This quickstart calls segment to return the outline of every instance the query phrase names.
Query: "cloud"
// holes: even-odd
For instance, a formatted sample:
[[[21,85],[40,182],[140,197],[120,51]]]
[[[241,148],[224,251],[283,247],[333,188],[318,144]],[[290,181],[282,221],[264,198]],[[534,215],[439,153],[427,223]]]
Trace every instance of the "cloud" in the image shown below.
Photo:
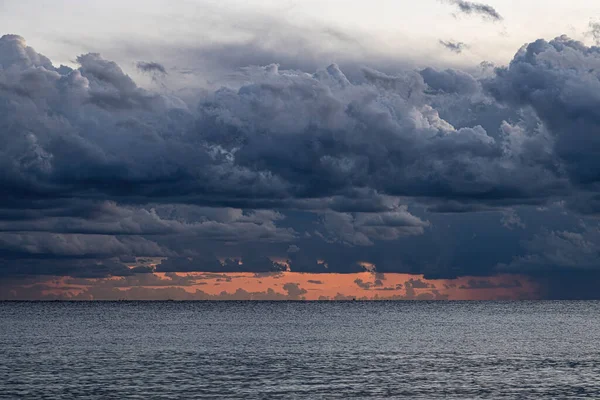
[[[589,28],[588,35],[591,35],[597,45],[600,44],[600,23],[596,22],[590,22],[589,24]]]
[[[203,254],[195,257],[170,257],[162,261],[156,268],[156,272],[217,272],[221,273],[244,272],[253,272],[257,273],[270,272],[278,272],[287,270],[286,266],[273,261],[265,256],[250,255],[239,260],[235,259],[228,259],[221,263],[213,254]]]
[[[39,232],[21,232],[12,234],[0,233],[0,254],[5,253],[16,255],[40,257],[44,256],[51,257],[111,257],[125,255],[143,254],[149,256],[163,256],[168,255],[169,251],[162,248],[156,243],[141,237],[118,237],[107,235],[84,235],[62,234]]]
[[[303,298],[302,296],[309,292],[304,289],[300,288],[299,284],[295,283],[287,283],[283,285],[283,289],[287,292],[288,296],[291,300],[302,300]]]
[[[423,233],[429,223],[409,213],[396,196],[408,190],[412,196],[440,197],[457,190],[469,198],[469,183],[462,189],[458,170],[444,178],[444,163],[458,162],[468,169],[481,170],[465,156],[484,157],[499,155],[492,138],[478,127],[457,131],[424,102],[422,77],[415,73],[393,76],[365,69],[366,83],[352,84],[335,64],[312,75],[295,71],[280,71],[276,65],[243,69],[245,82],[236,88],[224,88],[204,98],[197,109],[174,97],[141,89],[116,63],[103,59],[98,53],[78,56],[79,68],[56,67],[32,49],[17,35],[0,38],[0,59],[5,67],[0,73],[2,133],[1,181],[7,194],[0,201],[0,227],[3,251],[30,257],[116,257],[137,255],[170,257],[160,268],[195,270],[199,268],[240,270],[241,266],[205,262],[192,245],[195,240],[240,244],[246,242],[292,242],[298,237],[293,227],[279,228],[285,216],[272,208],[307,210],[331,222],[318,230],[326,240],[353,245],[367,245]],[[356,262],[329,262],[333,271],[362,270]],[[316,260],[301,265],[297,257],[294,265],[305,270],[324,269]],[[280,269],[262,259],[252,270]],[[431,192],[428,187],[438,181],[449,188]],[[416,151],[432,156],[413,158]]]
[[[161,268],[171,271],[195,271],[203,267],[210,271],[228,270],[213,257],[212,264],[197,261],[203,251],[197,246],[198,241],[242,244],[247,242],[284,243],[296,239],[296,233],[290,228],[277,228],[274,222],[284,218],[280,213],[264,210],[246,212],[236,209],[205,209],[193,206],[161,205],[148,209],[133,207],[123,207],[110,202],[103,202],[69,210],[72,216],[62,210],[52,210],[52,216],[33,212],[0,221],[0,258],[11,258],[10,262],[0,265],[0,274],[15,270],[12,264],[19,264],[19,259],[36,259],[42,264],[44,258],[78,258],[85,259],[118,257],[121,262],[136,264],[136,256],[157,257],[169,257],[169,261],[164,261]],[[246,262],[246,270],[261,269],[272,270],[272,264],[269,260],[270,267],[252,267]],[[185,249],[178,244],[197,243]],[[51,274],[53,270],[49,265],[47,273]],[[168,268],[165,263],[171,263]]]
[[[461,71],[450,69],[443,71],[439,71],[432,68],[424,68],[420,73],[428,87],[428,93],[433,94],[472,94],[480,91],[480,84],[474,77],[467,73]]]
[[[312,75],[295,71],[280,71],[277,66],[245,68],[244,73],[248,82],[237,88],[223,88],[205,98],[196,111],[180,100],[140,89],[116,64],[96,54],[79,56],[80,68],[62,73],[39,56],[6,69],[0,82],[20,82],[20,91],[28,93],[29,98],[12,91],[4,92],[14,103],[7,103],[0,109],[10,131],[5,131],[3,166],[7,168],[2,182],[11,195],[5,201],[38,202],[42,194],[47,201],[71,196],[80,200],[103,199],[119,203],[187,203],[207,207],[235,207],[236,208],[330,207],[332,199],[352,199],[357,191],[368,194],[374,202],[382,193],[392,196],[482,198],[529,197],[547,192],[552,174],[502,152],[503,144],[479,126],[455,129],[428,104],[423,92],[426,87],[420,74],[392,76],[365,69],[366,84],[352,84],[335,64]],[[446,91],[451,89],[442,79],[466,79],[466,74],[447,73],[447,78],[427,72],[430,86]],[[23,41],[3,38],[3,47],[26,54],[33,52]],[[514,177],[511,170],[520,169],[519,179],[528,179],[527,185]],[[9,110],[6,104],[17,104],[19,112]]]
[[[124,288],[139,286],[158,288],[163,287],[188,287],[196,285],[201,285],[207,282],[201,282],[202,277],[191,275],[184,275],[172,273],[167,273],[160,276],[153,273],[140,273],[127,275],[117,278],[101,279],[77,278],[66,278],[65,284],[76,286],[98,286]]]
[[[527,274],[532,277],[541,287],[543,297],[551,299],[597,299],[600,282],[600,267],[597,260],[600,253],[600,231],[596,221],[592,224],[585,224],[576,231],[554,231],[546,229],[523,242],[525,254],[513,258],[512,262],[498,265],[496,271],[507,272],[516,272]]]
[[[486,88],[499,101],[519,107],[531,107],[543,123],[543,128],[549,130],[545,133],[547,145],[540,143],[534,145],[539,149],[536,154],[532,143],[527,143],[531,138],[527,138],[528,133],[511,132],[515,140],[522,142],[511,144],[520,148],[512,151],[530,150],[530,159],[543,163],[543,158],[547,158],[548,169],[564,167],[574,185],[583,186],[595,185],[600,179],[600,165],[596,156],[600,148],[600,139],[594,134],[598,129],[598,108],[599,100],[596,92],[600,87],[598,76],[600,64],[600,53],[597,47],[588,47],[565,36],[561,36],[551,41],[539,40],[525,46],[518,52],[508,67],[498,69],[496,77],[485,83]],[[548,158],[550,153],[554,158]]]
[[[323,226],[327,233],[321,235],[327,242],[339,242],[351,245],[366,246],[374,245],[374,240],[395,240],[403,236],[418,235],[422,234],[429,223],[414,216],[409,213],[406,206],[399,206],[394,212],[374,213],[342,213],[328,212],[323,215]]]
[[[362,289],[367,290],[371,288],[372,284],[367,282],[365,282],[361,279],[357,279],[353,282],[357,283],[355,284]]]
[[[229,301],[236,300],[253,300],[274,301],[295,300],[299,299],[295,291],[293,295],[280,293],[270,288],[263,292],[252,292],[239,288],[234,293],[225,292],[215,295],[209,294],[200,290],[189,292],[180,287],[158,288],[133,287],[123,291],[119,291],[116,289],[111,289],[97,290],[93,288],[72,298],[72,300],[94,300],[113,299],[117,298],[131,300],[160,300],[169,299],[181,301],[192,300],[214,301],[223,300]]]
[[[370,289],[379,290],[399,290],[402,286],[403,285],[399,284],[395,287],[392,289],[386,288],[382,288],[383,284],[382,280],[378,279],[375,279],[374,282],[365,282],[363,279],[357,278],[354,282],[358,287],[364,290],[372,290]]]
[[[458,288],[469,290],[478,289],[482,290],[493,289],[505,289],[520,288],[524,285],[517,279],[511,282],[505,282],[495,283],[488,280],[484,280],[470,279],[466,285],[462,285]]]
[[[405,282],[405,287],[409,287],[415,289],[420,289],[435,288],[435,286],[434,285],[423,281],[419,279],[415,279],[411,278],[409,281]]]
[[[575,270],[586,271],[600,271],[600,267],[597,262],[597,258],[600,253],[600,229],[596,226],[586,226],[580,232],[566,231],[556,231],[544,230],[523,244],[528,254],[516,257],[511,264],[501,266],[502,270],[527,272],[557,271],[571,271]]]
[[[522,47],[508,66],[480,72],[428,68],[387,73],[363,67],[360,78],[349,77],[336,63],[309,73],[274,64],[246,67],[216,83],[218,90],[195,92],[196,103],[172,90],[144,90],[115,63],[97,54],[80,55],[76,68],[54,66],[49,59],[31,49],[22,38],[12,35],[0,38],[0,187],[0,274],[76,274],[88,264],[91,275],[125,274],[130,257],[148,256],[165,258],[156,267],[164,271],[250,272],[263,273],[279,272],[290,268],[293,272],[364,272],[363,261],[373,262],[380,271],[437,274],[442,276],[489,275],[497,263],[536,273],[534,266],[550,260],[531,247],[530,223],[522,210],[562,202],[567,210],[553,211],[596,215],[600,167],[596,156],[600,151],[598,105],[600,55],[597,49],[561,36],[549,42],[540,40]],[[552,240],[562,245],[563,253],[553,255],[557,264],[563,254],[579,254],[584,265],[591,264],[584,247],[569,251],[560,232],[575,232],[572,228],[551,227]],[[504,213],[502,223],[515,229],[527,221],[527,229],[504,230],[498,223],[498,211]],[[517,252],[522,241],[532,258]],[[519,206],[519,215],[507,211]]]
[[[501,220],[502,225],[506,228],[511,230],[517,228],[525,229],[526,225],[522,221],[516,211],[512,210],[508,210],[503,213]]]
[[[63,215],[62,210],[46,214],[33,212],[25,215],[20,220],[17,216],[0,222],[0,232],[20,232],[27,231],[61,233],[65,234],[136,235],[187,235],[211,240],[236,242],[257,240],[285,242],[295,240],[296,233],[290,228],[283,229],[276,226],[276,222],[285,218],[279,212],[263,210],[244,212],[243,210],[227,208],[220,209],[178,205],[156,205],[152,207],[143,207],[120,206],[113,202],[105,201],[91,204],[80,204],[80,208],[71,208],[72,215]]]
[[[104,278],[110,276],[128,276],[140,273],[145,275],[149,272],[147,269],[141,270],[130,269],[124,264],[113,259],[91,258],[54,258],[50,257],[34,258],[21,256],[18,258],[6,258],[0,259],[0,270],[4,276],[23,278],[34,276],[66,276],[82,278]]]
[[[218,294],[210,294],[200,290],[189,291],[179,286],[135,286],[121,287],[110,282],[100,284],[93,284],[81,291],[81,286],[65,286],[61,287],[38,285],[30,287],[19,287],[0,293],[0,300],[58,300],[81,301],[101,300],[113,301],[120,300],[137,301],[163,301],[167,299],[179,301],[246,301],[250,300],[263,301],[275,301],[302,300],[306,291],[297,284],[289,283],[283,294],[271,288],[264,291],[251,292],[240,288],[232,292],[224,291]],[[62,295],[55,293],[63,289]]]
[[[457,6],[460,12],[466,14],[475,14],[494,21],[500,21],[504,18],[497,12],[495,8],[489,5],[481,3],[467,1],[461,0],[444,0],[444,1]]]
[[[468,45],[462,42],[458,42],[450,41],[439,40],[440,45],[441,45],[452,52],[459,54],[463,52],[463,50],[467,49],[470,47]]]
[[[165,68],[162,64],[155,62],[148,62],[140,61],[136,63],[136,65],[137,69],[143,72],[147,73],[163,75],[167,75],[167,72]]]
[[[290,254],[289,262],[291,272],[310,273],[353,273],[364,272],[365,268],[357,257],[358,256],[343,251],[343,249],[338,251],[336,247],[333,247],[334,254],[326,256],[326,260],[317,258],[317,254],[309,251],[301,251],[296,253]],[[330,243],[327,247],[331,248]]]

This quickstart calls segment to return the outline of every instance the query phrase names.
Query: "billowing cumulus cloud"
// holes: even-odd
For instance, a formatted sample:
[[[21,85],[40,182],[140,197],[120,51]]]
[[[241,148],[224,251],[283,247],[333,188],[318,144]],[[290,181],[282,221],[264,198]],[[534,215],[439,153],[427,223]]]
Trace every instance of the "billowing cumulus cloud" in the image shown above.
[[[514,106],[531,107],[543,122],[543,127],[549,131],[553,155],[568,174],[573,184],[586,188],[592,188],[600,178],[600,167],[596,155],[600,147],[600,139],[595,133],[598,129],[598,99],[596,92],[600,85],[598,66],[600,66],[600,48],[587,46],[563,36],[551,41],[540,40],[523,47],[517,54],[508,67],[499,69],[495,78],[486,83],[487,88],[498,100]],[[528,145],[523,142],[520,147]]]
[[[378,193],[397,196],[479,199],[529,197],[549,190],[554,183],[555,173],[523,161],[510,151],[511,131],[504,137],[495,137],[480,126],[456,128],[444,120],[429,103],[425,92],[429,86],[419,74],[409,73],[393,76],[365,69],[366,84],[352,84],[335,65],[311,75],[293,71],[280,71],[276,65],[244,69],[246,83],[237,88],[224,88],[206,97],[196,111],[179,99],[140,89],[118,66],[96,54],[79,56],[80,69],[54,68],[47,59],[37,55],[18,37],[3,37],[3,47],[9,55],[3,72],[4,94],[11,101],[3,106],[5,170],[3,181],[10,195],[22,201],[75,197],[79,200],[108,199],[121,203],[183,203],[207,206],[232,206],[256,208],[329,208],[327,199],[366,197],[378,200]],[[465,74],[446,72],[440,76],[428,69],[423,73],[433,89],[448,91],[461,80],[468,80]],[[509,174],[519,169],[521,178],[537,183],[534,188]],[[444,85],[445,78],[457,82]]]
[[[563,37],[550,41],[539,40],[520,49],[508,66],[476,72],[430,68],[387,73],[363,67],[360,79],[350,78],[335,63],[310,73],[283,69],[277,64],[245,67],[219,84],[220,89],[178,97],[177,91],[143,89],[115,63],[95,53],[78,56],[76,68],[57,66],[31,48],[20,36],[6,35],[0,41],[0,275],[131,276],[149,272],[278,273],[285,271],[312,273],[355,273],[367,269],[448,277],[470,275],[487,277],[501,271],[535,274],[552,264],[564,272],[582,265],[594,270],[594,232],[568,225],[597,214],[600,163],[596,156],[600,151],[598,108],[600,50]],[[484,4],[455,2],[465,12],[494,15]],[[162,64],[139,63],[137,68],[152,74],[166,72]],[[305,289],[288,286],[288,298],[302,299]],[[390,291],[397,288],[363,281],[356,285]],[[421,289],[419,280],[403,283],[405,289]],[[556,227],[537,214],[551,211]],[[139,263],[140,257],[157,258],[154,263]],[[473,290],[486,285],[474,280]],[[555,253],[543,249],[552,242]]]

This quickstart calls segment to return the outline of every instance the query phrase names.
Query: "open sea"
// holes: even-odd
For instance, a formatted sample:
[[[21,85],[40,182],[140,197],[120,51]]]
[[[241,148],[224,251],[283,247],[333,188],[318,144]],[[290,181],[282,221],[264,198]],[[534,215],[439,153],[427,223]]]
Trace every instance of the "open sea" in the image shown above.
[[[600,398],[600,302],[534,302],[88,302],[70,303],[0,302],[0,399],[308,399],[353,398],[376,399],[398,398],[415,399],[561,399]]]

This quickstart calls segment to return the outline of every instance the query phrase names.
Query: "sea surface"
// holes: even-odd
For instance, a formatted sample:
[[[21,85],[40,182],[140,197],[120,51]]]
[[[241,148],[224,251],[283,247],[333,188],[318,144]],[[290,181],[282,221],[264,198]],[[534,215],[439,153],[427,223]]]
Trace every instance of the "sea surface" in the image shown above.
[[[558,302],[178,302],[0,303],[0,399],[295,399],[365,398],[448,399],[557,399],[600,398],[600,302]]]

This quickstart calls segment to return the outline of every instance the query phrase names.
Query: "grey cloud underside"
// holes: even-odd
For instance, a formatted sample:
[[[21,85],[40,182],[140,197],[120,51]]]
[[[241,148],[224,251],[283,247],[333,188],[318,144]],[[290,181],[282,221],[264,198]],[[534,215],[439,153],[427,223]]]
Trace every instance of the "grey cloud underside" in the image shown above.
[[[489,5],[483,3],[473,2],[461,0],[442,0],[451,4],[456,5],[460,12],[466,14],[476,14],[494,21],[500,21],[504,19],[495,8]]]
[[[441,40],[440,39],[439,43],[448,50],[458,54],[462,53],[463,51],[469,47],[468,45],[462,42],[447,41]]]
[[[523,47],[508,66],[476,75],[462,71],[427,69],[389,74],[363,67],[361,81],[350,80],[336,64],[312,73],[281,69],[276,65],[242,68],[234,78],[212,93],[198,92],[196,104],[170,93],[141,89],[118,65],[93,53],[78,57],[79,68],[57,67],[15,35],[0,38],[0,269],[4,274],[39,273],[39,259],[64,261],[67,270],[85,269],[83,260],[101,260],[97,271],[110,271],[109,263],[120,257],[144,256],[167,257],[158,270],[280,272],[288,267],[247,251],[257,246],[289,258],[290,269],[305,272],[362,272],[361,259],[378,260],[381,270],[445,275],[478,274],[477,268],[445,265],[443,253],[425,266],[405,258],[396,262],[376,254],[382,245],[396,246],[421,237],[433,238],[438,227],[434,212],[450,213],[499,212],[497,228],[518,233],[527,227],[510,209],[517,206],[540,207],[560,201],[568,212],[596,215],[600,166],[596,156],[600,151],[598,106],[600,50],[563,37],[547,42],[541,40]],[[374,248],[374,253],[336,255],[324,246],[343,252],[350,248]],[[456,2],[476,13],[492,11],[476,3]],[[227,253],[228,246],[238,246],[227,262],[217,260],[217,252]],[[147,63],[137,67],[150,72],[163,72],[164,66]],[[48,266],[47,273],[63,273],[61,268]],[[327,255],[326,263],[317,261],[317,255]],[[509,265],[513,253],[500,262]]]

